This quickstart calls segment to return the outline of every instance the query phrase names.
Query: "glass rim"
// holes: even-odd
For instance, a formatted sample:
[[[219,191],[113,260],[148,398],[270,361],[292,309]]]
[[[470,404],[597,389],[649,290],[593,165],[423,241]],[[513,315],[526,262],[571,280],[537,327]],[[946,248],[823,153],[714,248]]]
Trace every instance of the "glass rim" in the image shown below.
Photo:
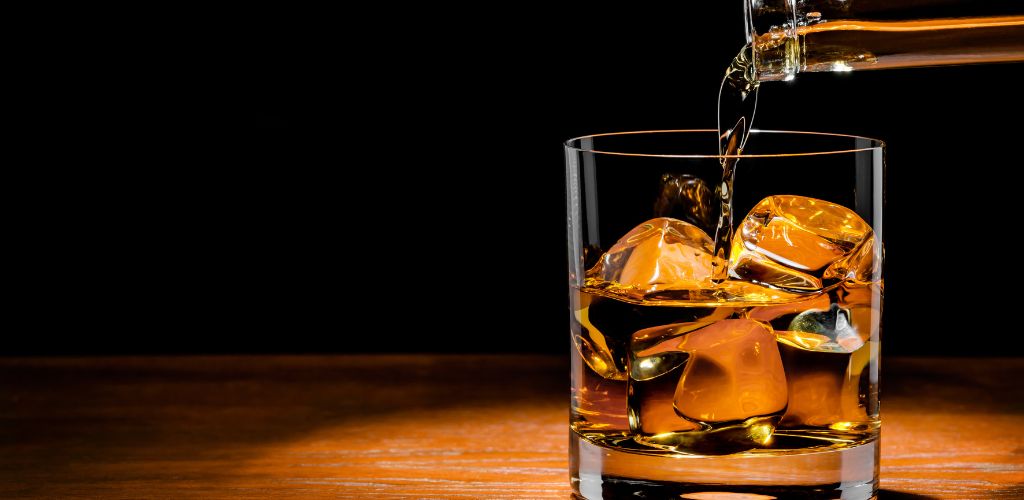
[[[784,134],[793,134],[847,138],[871,141],[877,144],[871,147],[847,149],[834,149],[796,153],[751,154],[730,155],[710,154],[673,154],[631,153],[601,150],[592,148],[585,148],[573,146],[573,142],[600,137],[626,136],[630,135],[680,133],[718,133],[717,129],[674,129],[613,132],[585,135],[571,138],[562,143],[565,148],[573,151],[607,155],[641,157],[664,158],[688,158],[692,159],[703,158],[776,158],[844,154],[884,149],[886,145],[884,141],[870,137],[847,134],[783,130],[756,129],[751,129],[751,133]]]

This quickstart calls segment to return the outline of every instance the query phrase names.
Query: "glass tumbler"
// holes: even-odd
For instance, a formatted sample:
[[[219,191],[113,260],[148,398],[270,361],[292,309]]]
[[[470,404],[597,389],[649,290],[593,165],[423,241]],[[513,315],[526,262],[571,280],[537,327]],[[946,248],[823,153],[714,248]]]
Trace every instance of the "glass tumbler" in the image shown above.
[[[710,129],[603,134],[576,138],[565,142],[570,295],[571,369],[570,468],[575,498],[721,498],[741,493],[741,498],[872,498],[877,492],[879,464],[879,342],[882,308],[882,213],[884,198],[884,144],[877,140],[846,135],[779,131],[753,131],[734,171],[731,242],[725,242],[729,278],[712,278],[715,235],[721,210],[722,156],[705,153],[717,150],[717,133]]]

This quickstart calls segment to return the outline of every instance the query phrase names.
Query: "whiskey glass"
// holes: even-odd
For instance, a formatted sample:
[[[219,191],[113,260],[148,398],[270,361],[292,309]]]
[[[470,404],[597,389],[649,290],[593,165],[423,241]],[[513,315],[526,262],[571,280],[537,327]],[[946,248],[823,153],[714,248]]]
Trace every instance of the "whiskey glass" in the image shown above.
[[[872,498],[877,492],[879,465],[879,357],[883,291],[882,214],[884,198],[884,144],[876,139],[836,134],[754,130],[737,164],[732,196],[732,240],[727,249],[728,279],[713,278],[714,238],[722,208],[722,156],[717,155],[716,130],[672,130],[601,134],[575,138],[565,142],[571,343],[570,473],[575,498],[714,498],[729,494],[762,495],[766,498]]]

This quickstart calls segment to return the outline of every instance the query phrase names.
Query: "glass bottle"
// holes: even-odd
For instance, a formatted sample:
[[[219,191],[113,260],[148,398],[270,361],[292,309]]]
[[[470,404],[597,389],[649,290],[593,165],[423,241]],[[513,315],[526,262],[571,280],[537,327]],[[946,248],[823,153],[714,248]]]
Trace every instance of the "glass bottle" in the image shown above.
[[[754,47],[754,65],[758,81],[789,80],[800,72],[842,71],[993,62],[1024,61],[1024,0],[745,0],[747,39]]]

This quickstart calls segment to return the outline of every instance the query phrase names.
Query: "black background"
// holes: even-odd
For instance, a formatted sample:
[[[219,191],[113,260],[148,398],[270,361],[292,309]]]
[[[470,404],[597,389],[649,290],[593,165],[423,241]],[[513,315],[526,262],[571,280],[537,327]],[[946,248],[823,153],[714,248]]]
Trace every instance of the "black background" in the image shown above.
[[[35,207],[39,242],[23,267],[32,281],[11,307],[25,325],[13,328],[0,348],[6,354],[186,353],[193,352],[564,352],[568,349],[562,140],[589,133],[642,129],[713,128],[721,72],[743,42],[741,2],[737,1],[703,14],[655,9],[457,13],[470,21],[425,22],[406,10],[399,19],[343,16],[316,23],[315,16],[246,18],[183,66],[178,81],[189,82],[181,110],[167,110],[160,93],[139,92],[130,112],[154,113],[173,133],[153,144],[135,144],[128,162],[93,162],[56,196]],[[800,75],[794,82],[764,84],[755,127],[863,134],[888,141],[888,177],[885,353],[889,354],[1022,355],[1024,348],[1015,306],[1019,267],[1012,242],[1017,224],[1021,98],[1016,93],[1024,64]],[[119,146],[108,140],[90,154]]]

